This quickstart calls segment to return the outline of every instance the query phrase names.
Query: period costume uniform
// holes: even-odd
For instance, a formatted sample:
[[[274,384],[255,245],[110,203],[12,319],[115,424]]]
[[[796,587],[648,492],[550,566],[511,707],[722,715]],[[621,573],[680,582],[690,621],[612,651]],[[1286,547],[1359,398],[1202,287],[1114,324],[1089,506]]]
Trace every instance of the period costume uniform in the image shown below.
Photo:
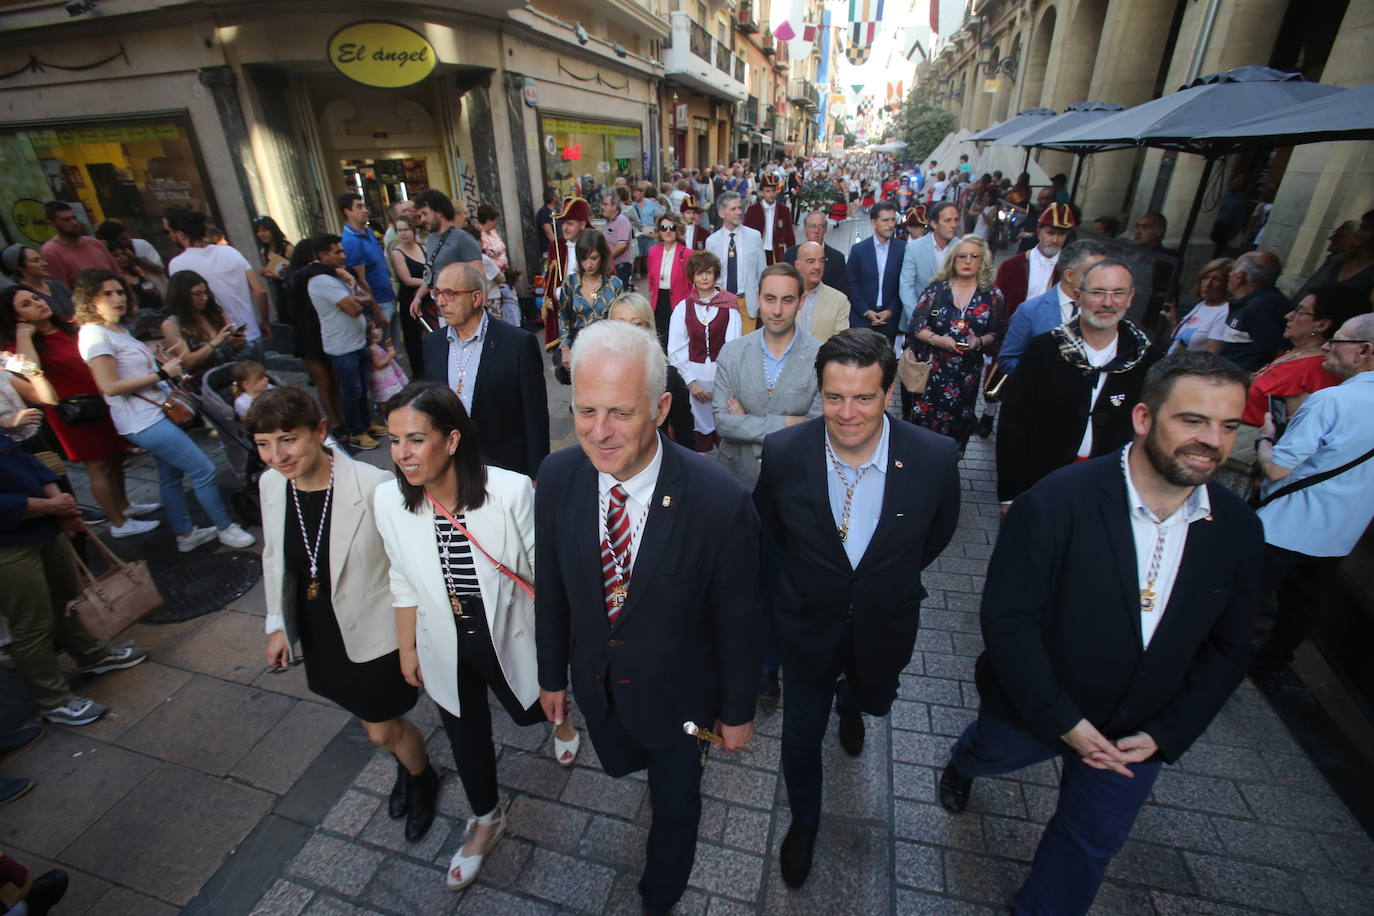
[[[578,270],[575,252],[575,240],[569,241],[562,236],[563,221],[570,219],[580,221],[585,226],[590,224],[591,214],[589,203],[581,198],[569,198],[560,212],[553,217],[554,238],[548,246],[545,276],[545,295],[543,309],[543,317],[545,324],[545,346],[549,351],[558,347],[559,333],[557,316],[559,307],[558,292],[570,274],[575,274]]]

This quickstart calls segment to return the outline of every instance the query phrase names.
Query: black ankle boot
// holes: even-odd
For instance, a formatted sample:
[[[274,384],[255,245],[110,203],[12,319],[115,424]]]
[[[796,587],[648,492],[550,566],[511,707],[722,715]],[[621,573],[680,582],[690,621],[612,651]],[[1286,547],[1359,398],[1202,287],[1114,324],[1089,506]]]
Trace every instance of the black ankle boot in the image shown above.
[[[392,819],[399,819],[407,814],[409,807],[409,786],[408,773],[398,758],[396,780],[390,793],[388,813]]]
[[[407,774],[409,806],[406,816],[405,837],[408,842],[417,842],[425,836],[434,819],[439,783],[439,776],[432,766],[427,765],[424,771],[418,775]]]

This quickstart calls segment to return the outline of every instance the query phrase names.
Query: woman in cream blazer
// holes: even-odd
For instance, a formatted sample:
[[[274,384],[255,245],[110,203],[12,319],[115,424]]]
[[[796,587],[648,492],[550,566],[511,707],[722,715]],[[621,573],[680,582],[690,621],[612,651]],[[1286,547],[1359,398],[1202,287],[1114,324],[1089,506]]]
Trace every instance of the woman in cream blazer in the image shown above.
[[[374,500],[378,527],[391,563],[390,586],[396,613],[401,669],[410,684],[424,687],[437,704],[473,814],[463,843],[451,861],[447,883],[454,890],[472,883],[487,853],[505,831],[505,819],[499,803],[488,691],[494,694],[517,725],[533,725],[545,720],[538,701],[533,599],[516,580],[534,582],[533,487],[528,477],[483,464],[476,431],[456,394],[444,385],[417,381],[392,398],[385,408],[397,480],[376,489]],[[554,734],[558,762],[570,765],[576,753],[577,732],[565,721]]]
[[[433,820],[439,778],[427,759],[423,736],[404,716],[416,703],[418,691],[402,677],[389,584],[389,565],[373,515],[372,492],[391,476],[379,469],[352,460],[343,449],[325,447],[325,424],[315,400],[302,388],[286,387],[269,390],[254,401],[244,422],[268,468],[259,480],[264,532],[263,566],[266,603],[269,665],[281,671],[292,658],[294,644],[302,645],[309,689],[360,717],[371,740],[397,756],[397,776],[388,805],[391,817],[406,817],[405,836],[413,842],[423,837]]]

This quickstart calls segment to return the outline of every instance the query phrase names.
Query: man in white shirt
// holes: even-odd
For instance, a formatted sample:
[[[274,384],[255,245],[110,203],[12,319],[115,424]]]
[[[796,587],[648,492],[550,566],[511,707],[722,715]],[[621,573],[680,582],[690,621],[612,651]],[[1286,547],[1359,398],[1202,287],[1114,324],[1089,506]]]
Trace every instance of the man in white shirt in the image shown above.
[[[334,371],[345,416],[344,432],[350,445],[362,449],[375,448],[379,444],[368,428],[380,429],[380,424],[371,423],[370,383],[371,361],[368,352],[368,321],[365,311],[371,309],[379,325],[385,327],[386,321],[374,300],[361,289],[356,280],[345,268],[346,258],[340,236],[324,235],[316,239],[318,263],[335,269],[336,273],[322,273],[308,280],[307,293],[319,317],[323,349]]]
[[[170,261],[167,268],[169,276],[183,270],[193,271],[204,279],[230,322],[241,329],[250,346],[244,355],[262,360],[262,348],[259,341],[271,338],[268,292],[257,272],[238,250],[228,245],[211,245],[206,241],[206,216],[202,213],[185,208],[171,208],[164,213],[163,224],[171,236],[184,250]]]
[[[1008,258],[999,266],[994,283],[1002,291],[1009,317],[1013,315],[1018,307],[1028,299],[1040,296],[1059,281],[1059,256],[1070,232],[1077,223],[1071,208],[1065,204],[1050,204],[1040,216],[1037,230],[1038,242],[1035,248]]]
[[[1243,500],[1210,479],[1232,451],[1245,402],[1249,375],[1212,353],[1185,350],[1153,365],[1132,415],[1133,441],[1122,449],[1048,475],[1016,500],[997,538],[982,599],[981,628],[986,648],[976,667],[980,707],[977,720],[959,738],[938,783],[939,803],[955,814],[966,809],[977,777],[1005,774],[1057,757],[1062,768],[1057,809],[1043,834],[1027,879],[1011,903],[1016,913],[1087,913],[1114,855],[1121,849],[1164,763],[1175,763],[1202,734],[1242,680],[1250,656],[1249,639],[1260,601],[1256,569],[1263,561],[1261,527]]]
[[[748,334],[756,327],[758,282],[765,265],[762,236],[755,230],[742,224],[742,197],[734,191],[723,193],[716,198],[717,210],[722,226],[708,237],[705,247],[719,258],[722,266],[721,285],[727,292],[734,293],[741,304],[742,333]]]
[[[706,239],[710,233],[709,229],[700,224],[702,208],[692,195],[688,195],[682,203],[681,214],[684,224],[684,234],[681,242],[690,251],[697,251],[704,250],[706,246]]]
[[[758,231],[762,238],[766,266],[782,261],[785,251],[795,244],[794,224],[790,210],[786,204],[777,200],[779,185],[776,177],[766,173],[759,185],[759,200],[749,207],[743,221],[745,225]]]

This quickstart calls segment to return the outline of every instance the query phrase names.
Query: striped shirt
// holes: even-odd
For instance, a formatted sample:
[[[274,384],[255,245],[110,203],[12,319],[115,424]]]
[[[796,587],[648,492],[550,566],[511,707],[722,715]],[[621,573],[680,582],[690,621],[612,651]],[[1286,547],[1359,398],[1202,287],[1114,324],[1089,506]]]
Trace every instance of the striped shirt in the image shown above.
[[[467,538],[442,516],[435,513],[433,518],[435,526],[437,545],[446,588],[460,595],[479,595],[480,591],[471,546]],[[465,516],[459,513],[455,518],[466,526]]]

